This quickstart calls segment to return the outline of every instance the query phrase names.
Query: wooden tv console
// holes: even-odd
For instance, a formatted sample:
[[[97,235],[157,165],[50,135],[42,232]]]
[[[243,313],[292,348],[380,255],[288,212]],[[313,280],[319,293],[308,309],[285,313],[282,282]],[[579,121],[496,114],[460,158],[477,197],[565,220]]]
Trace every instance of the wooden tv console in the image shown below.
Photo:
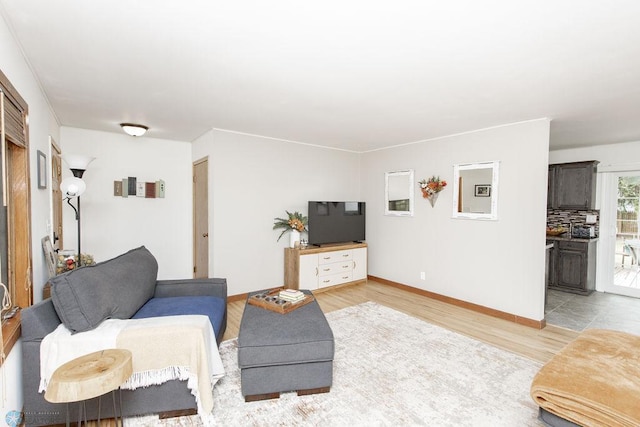
[[[328,246],[299,248],[285,248],[285,275],[284,280],[286,288],[317,290],[337,285],[361,283],[367,281],[367,243],[347,243]]]

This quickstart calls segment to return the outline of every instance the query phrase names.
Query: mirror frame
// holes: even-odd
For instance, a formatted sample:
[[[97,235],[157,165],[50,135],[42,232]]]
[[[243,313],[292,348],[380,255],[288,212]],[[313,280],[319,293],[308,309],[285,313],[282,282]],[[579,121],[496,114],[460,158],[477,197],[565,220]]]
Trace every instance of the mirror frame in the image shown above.
[[[384,199],[385,207],[385,215],[392,216],[413,216],[414,208],[414,170],[409,168],[408,170],[404,170],[392,172],[385,172],[385,195]],[[393,210],[389,209],[389,178],[395,177],[399,177],[402,176],[408,176],[408,183],[407,188],[409,196],[409,210],[405,211]]]
[[[499,161],[492,161],[490,162],[484,162],[461,164],[454,164],[453,196],[453,218],[487,220],[498,220],[498,194],[499,172]],[[485,213],[458,212],[459,193],[460,191],[459,185],[460,171],[480,169],[488,169],[493,168],[492,174],[491,191],[491,213]]]

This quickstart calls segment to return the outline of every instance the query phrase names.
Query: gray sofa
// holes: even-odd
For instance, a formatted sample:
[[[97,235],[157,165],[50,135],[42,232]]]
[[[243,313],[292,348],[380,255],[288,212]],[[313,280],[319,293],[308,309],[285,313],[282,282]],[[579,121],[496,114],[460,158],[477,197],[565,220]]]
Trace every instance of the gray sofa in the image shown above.
[[[226,328],[227,314],[226,308],[227,288],[226,279],[157,280],[157,261],[145,247],[139,247],[108,261],[91,266],[86,266],[50,279],[52,297],[22,311],[22,365],[24,412],[24,419],[27,426],[37,426],[64,423],[66,418],[66,404],[50,404],[44,398],[44,393],[38,393],[40,378],[40,347],[43,338],[54,330],[62,323],[73,333],[80,333],[94,328],[107,318],[121,319],[182,314],[204,314],[210,317],[219,346]],[[196,403],[185,381],[173,380],[160,385],[122,391],[123,416],[151,414],[162,414],[172,416],[196,412]],[[97,400],[86,402],[89,419],[97,419]],[[112,405],[102,403],[101,418],[113,416]],[[71,404],[69,408],[71,420],[77,419],[77,405]]]

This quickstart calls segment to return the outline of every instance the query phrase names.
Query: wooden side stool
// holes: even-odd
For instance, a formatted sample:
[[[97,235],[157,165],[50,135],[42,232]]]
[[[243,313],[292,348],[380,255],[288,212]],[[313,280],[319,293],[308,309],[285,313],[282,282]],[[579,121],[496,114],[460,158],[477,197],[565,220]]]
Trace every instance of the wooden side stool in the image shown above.
[[[114,409],[114,417],[117,425],[118,413],[116,409],[116,401],[115,392],[132,375],[132,356],[130,351],[122,349],[107,349],[79,357],[68,362],[57,368],[53,374],[45,393],[45,399],[52,403],[67,403],[66,425],[69,426],[69,411],[68,404],[72,402],[80,402],[78,414],[78,427],[80,425],[84,414],[84,424],[87,425],[86,401],[103,395],[112,391],[112,397]],[[98,400],[98,425],[100,425],[100,400]],[[120,420],[122,426],[122,403],[120,398]]]

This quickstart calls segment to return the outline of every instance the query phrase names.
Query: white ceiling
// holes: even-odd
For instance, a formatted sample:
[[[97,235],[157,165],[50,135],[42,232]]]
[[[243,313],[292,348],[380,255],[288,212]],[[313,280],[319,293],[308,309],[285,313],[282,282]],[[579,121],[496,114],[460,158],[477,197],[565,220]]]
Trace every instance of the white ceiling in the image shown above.
[[[551,148],[564,148],[640,140],[640,1],[603,0],[327,0],[323,1],[265,0],[0,0],[0,6],[62,125],[117,132],[119,122],[137,122],[151,127],[147,136],[190,141],[215,128],[359,151],[365,151],[500,125],[546,117],[552,119]]]

